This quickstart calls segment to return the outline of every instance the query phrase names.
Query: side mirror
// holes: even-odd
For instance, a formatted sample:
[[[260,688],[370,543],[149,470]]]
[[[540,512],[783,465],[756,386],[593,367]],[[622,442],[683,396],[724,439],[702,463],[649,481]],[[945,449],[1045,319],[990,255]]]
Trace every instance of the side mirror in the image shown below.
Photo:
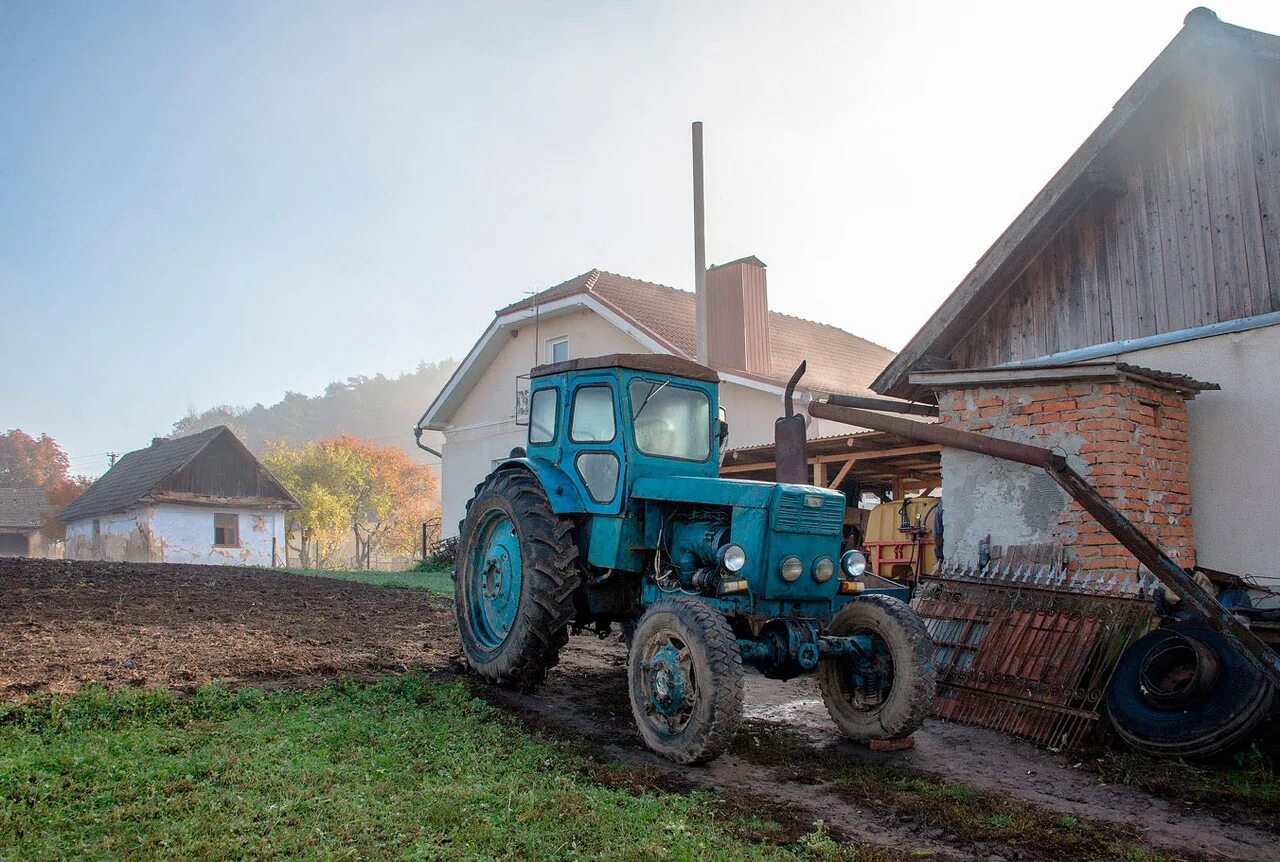
[[[718,443],[722,449],[727,440],[729,433],[729,426],[727,420],[727,413],[724,407],[720,407],[718,421]]]

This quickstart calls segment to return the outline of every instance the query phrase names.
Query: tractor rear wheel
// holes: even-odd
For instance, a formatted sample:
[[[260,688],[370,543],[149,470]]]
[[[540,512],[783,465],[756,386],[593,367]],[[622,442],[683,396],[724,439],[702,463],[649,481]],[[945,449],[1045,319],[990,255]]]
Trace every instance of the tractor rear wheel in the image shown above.
[[[567,627],[574,612],[574,594],[580,584],[572,522],[555,515],[539,480],[524,470],[507,470],[493,474],[479,486],[461,526],[455,585],[455,610],[463,651],[470,666],[485,679],[526,691],[536,687],[558,660],[560,648],[567,642]]]
[[[741,723],[743,698],[743,667],[736,639],[725,618],[706,603],[687,596],[679,596],[657,600],[640,619],[630,645],[628,671],[630,700],[635,721],[648,747],[674,762],[685,764],[710,762],[727,748]]]
[[[844,605],[832,619],[829,634],[837,636],[859,636],[871,646],[865,653],[820,660],[817,675],[824,702],[832,719],[845,736],[857,742],[907,737],[920,727],[929,714],[937,684],[932,666],[933,646],[922,620],[907,604],[888,596],[872,595],[857,598]]]

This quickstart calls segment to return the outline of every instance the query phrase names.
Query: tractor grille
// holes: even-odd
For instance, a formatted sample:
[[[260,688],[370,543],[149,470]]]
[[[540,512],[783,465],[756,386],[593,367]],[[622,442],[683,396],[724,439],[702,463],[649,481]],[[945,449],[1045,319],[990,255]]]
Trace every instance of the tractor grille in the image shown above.
[[[842,534],[845,506],[843,497],[824,494],[809,494],[799,491],[783,491],[775,516],[774,526],[777,531],[837,535]]]

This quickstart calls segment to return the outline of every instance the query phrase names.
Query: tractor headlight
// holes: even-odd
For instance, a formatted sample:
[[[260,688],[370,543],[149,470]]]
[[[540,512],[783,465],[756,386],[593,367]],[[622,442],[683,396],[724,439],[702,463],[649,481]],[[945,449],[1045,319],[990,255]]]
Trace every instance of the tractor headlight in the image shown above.
[[[834,563],[831,558],[824,556],[815,561],[813,569],[813,578],[819,583],[825,583],[831,578],[834,573],[835,568]]]
[[[864,554],[857,550],[849,550],[841,557],[841,566],[843,571],[848,578],[857,578],[861,576],[865,573],[867,566],[867,560]]]
[[[782,560],[780,567],[780,574],[784,581],[789,582],[794,582],[802,575],[804,567],[800,559],[795,556],[788,556]]]
[[[729,544],[722,548],[719,553],[719,565],[726,571],[732,573],[736,573],[742,570],[746,562],[746,557],[745,550],[740,546],[736,544]]]

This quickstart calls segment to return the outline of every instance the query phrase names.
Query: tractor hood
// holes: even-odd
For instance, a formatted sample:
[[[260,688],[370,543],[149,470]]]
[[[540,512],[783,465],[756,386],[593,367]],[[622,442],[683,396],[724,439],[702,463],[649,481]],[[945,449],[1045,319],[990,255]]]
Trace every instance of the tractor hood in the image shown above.
[[[696,504],[761,509],[768,508],[777,484],[750,480],[739,480],[703,477],[638,477],[633,484],[632,496],[639,499],[662,502],[679,501]]]

